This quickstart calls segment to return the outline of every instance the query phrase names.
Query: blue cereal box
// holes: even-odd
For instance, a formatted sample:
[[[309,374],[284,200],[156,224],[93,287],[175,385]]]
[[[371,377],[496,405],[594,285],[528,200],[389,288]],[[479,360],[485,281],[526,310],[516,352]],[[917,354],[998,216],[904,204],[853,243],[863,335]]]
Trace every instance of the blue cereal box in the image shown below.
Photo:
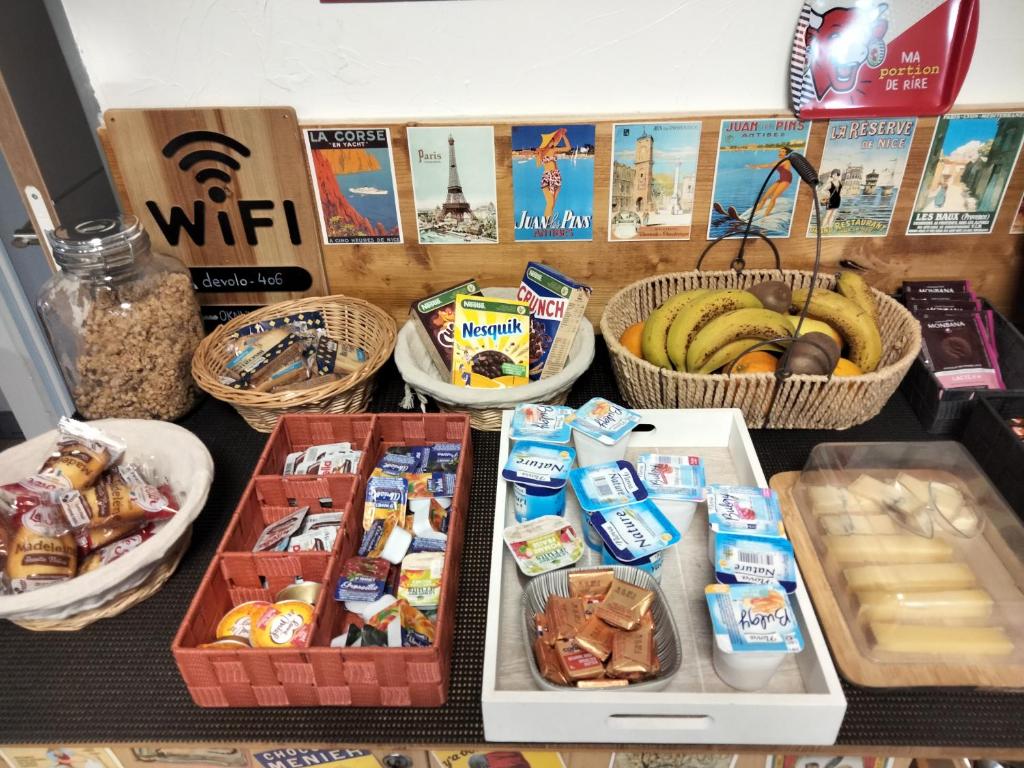
[[[567,362],[570,350],[590,297],[591,288],[565,276],[548,266],[538,262],[528,262],[516,299],[527,302],[530,310],[530,380],[536,380],[549,377],[561,371]]]

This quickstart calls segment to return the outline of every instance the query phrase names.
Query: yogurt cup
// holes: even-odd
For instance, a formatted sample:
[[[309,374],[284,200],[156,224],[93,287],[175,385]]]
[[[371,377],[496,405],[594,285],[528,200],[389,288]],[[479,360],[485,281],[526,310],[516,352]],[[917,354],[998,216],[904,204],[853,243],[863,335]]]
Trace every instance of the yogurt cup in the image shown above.
[[[682,536],[650,499],[610,509],[602,509],[591,513],[591,522],[604,543],[604,547],[615,560],[624,564],[632,565],[676,544]]]
[[[529,440],[537,442],[561,445],[567,445],[572,439],[572,429],[568,418],[575,412],[567,406],[541,404],[518,404],[513,414],[510,430],[510,438],[514,441]]]
[[[786,539],[778,497],[772,489],[749,486],[712,485],[707,488],[708,530],[708,559],[714,566],[716,549],[715,540],[718,532],[724,532]]]
[[[523,574],[531,577],[575,564],[582,556],[584,549],[584,542],[573,526],[559,516],[545,516],[523,523],[515,524],[504,529],[503,538],[518,567]]]
[[[611,565],[628,565],[650,573],[656,581],[660,582],[660,578],[664,557],[663,552],[656,552],[649,556],[638,560],[626,563],[617,559],[606,547],[601,546],[601,560],[602,564]]]
[[[522,522],[549,515],[564,516],[566,496],[565,488],[570,468],[575,458],[575,450],[570,447],[523,440],[514,444],[502,473],[503,478],[513,483],[514,509],[516,521]]]
[[[648,497],[648,492],[641,480],[634,465],[626,460],[616,460],[605,463],[581,467],[568,473],[569,481],[583,510],[589,512],[613,508],[636,502],[645,501]]]
[[[584,522],[584,537],[587,544],[591,549],[597,552],[602,552],[604,549],[604,544],[602,539],[590,519],[590,514],[585,511],[581,511],[581,516]]]
[[[719,532],[716,536],[714,564],[716,579],[720,584],[766,584],[778,586],[790,594],[796,590],[796,565],[792,544],[785,539]]]
[[[575,411],[570,418],[579,464],[582,467],[619,460],[625,457],[633,430],[642,421],[639,413],[599,397],[592,399]]]
[[[690,526],[698,504],[705,499],[705,473],[702,460],[698,456],[645,453],[636,460],[637,473],[648,491],[649,496],[683,536]]]
[[[787,654],[798,653],[803,649],[804,641],[787,595],[778,586],[749,584],[731,585],[715,584],[706,587],[705,592],[714,634],[713,663],[716,673],[727,684],[736,689],[748,691],[759,690],[768,684]]]

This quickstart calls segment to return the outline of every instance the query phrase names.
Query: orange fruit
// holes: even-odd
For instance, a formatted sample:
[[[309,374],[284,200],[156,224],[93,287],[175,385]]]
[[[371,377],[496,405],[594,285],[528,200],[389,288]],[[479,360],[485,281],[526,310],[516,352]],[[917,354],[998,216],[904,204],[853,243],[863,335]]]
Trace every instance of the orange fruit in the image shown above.
[[[858,376],[863,374],[862,369],[850,360],[845,358],[840,358],[833,372],[833,376]]]
[[[774,372],[778,367],[779,361],[774,355],[762,350],[757,350],[747,353],[740,357],[732,367],[731,372],[735,374],[742,373],[751,373]]]
[[[644,323],[640,322],[629,327],[624,331],[619,340],[622,345],[634,355],[642,358],[642,342],[641,342]]]

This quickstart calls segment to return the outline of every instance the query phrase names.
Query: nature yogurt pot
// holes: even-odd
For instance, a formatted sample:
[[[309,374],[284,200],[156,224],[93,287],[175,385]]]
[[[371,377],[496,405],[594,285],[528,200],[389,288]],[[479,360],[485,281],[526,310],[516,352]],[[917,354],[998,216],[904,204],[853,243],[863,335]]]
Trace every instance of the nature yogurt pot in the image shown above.
[[[612,554],[605,546],[600,547],[601,555],[601,560],[602,564],[611,565],[629,565],[650,573],[660,584],[660,575],[664,558],[663,552],[656,552],[647,557],[626,563],[615,558]]]
[[[642,420],[639,413],[599,397],[592,399],[575,411],[570,418],[579,464],[582,467],[613,461],[624,458],[628,447],[632,431]]]
[[[723,485],[712,485],[707,488],[708,530],[708,556],[711,563],[715,562],[715,539],[718,531],[767,537],[786,538],[777,494],[769,488]]]
[[[530,440],[537,442],[565,445],[572,440],[572,429],[568,420],[574,411],[567,406],[540,404],[519,404],[513,414],[510,430],[510,437],[513,441]]]
[[[698,456],[645,453],[636,460],[637,473],[657,506],[681,533],[685,534],[690,525],[697,506],[705,497],[705,473],[702,460]]]
[[[514,444],[502,473],[503,478],[513,483],[515,517],[517,521],[523,522],[547,515],[563,516],[565,507],[565,487],[570,468],[575,458],[574,448],[523,440]]]
[[[710,613],[714,638],[713,651],[713,664],[716,672],[723,681],[734,688],[747,691],[759,690],[768,684],[787,654],[798,653],[803,649],[804,641],[786,593],[776,586],[749,584],[729,585],[718,584],[705,587],[705,594]]]
[[[591,514],[591,523],[602,539],[606,551],[619,563],[633,565],[654,555],[676,544],[681,538],[680,533],[649,498],[643,501],[609,509],[601,509]]]
[[[601,551],[604,546],[603,540],[594,526],[591,513],[603,509],[626,505],[635,501],[641,501],[647,498],[647,490],[641,481],[634,465],[624,459],[603,464],[579,468],[570,472],[569,479],[581,508],[581,516],[584,522],[584,535],[588,545],[594,550]]]
[[[716,579],[720,584],[731,584],[750,583],[775,585],[790,593],[796,590],[797,571],[792,544],[787,539],[720,532],[716,536],[714,567]]]

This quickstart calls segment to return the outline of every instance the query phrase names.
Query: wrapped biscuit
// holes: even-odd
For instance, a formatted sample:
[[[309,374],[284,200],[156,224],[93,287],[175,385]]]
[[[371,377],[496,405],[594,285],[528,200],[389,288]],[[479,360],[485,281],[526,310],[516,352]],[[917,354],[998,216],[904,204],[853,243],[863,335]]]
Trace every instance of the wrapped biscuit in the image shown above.
[[[159,487],[139,482],[143,477],[136,465],[128,465],[104,474],[94,486],[80,490],[68,491],[60,497],[60,506],[68,525],[74,530],[96,527],[113,527],[171,518],[179,507],[169,487],[165,484]]]
[[[149,523],[135,534],[119,539],[98,549],[90,554],[82,561],[78,571],[79,575],[109,564],[137,548],[156,533],[160,524],[156,523]]]
[[[15,522],[5,569],[8,582],[12,591],[18,593],[30,591],[75,577],[77,570],[77,548],[73,536],[66,531],[66,526],[59,511],[53,507],[42,506],[19,516]]]
[[[596,615],[611,625],[628,631],[633,630],[639,626],[644,615],[653,604],[654,592],[618,579],[614,579],[604,600],[596,609]]]
[[[125,446],[88,424],[64,417],[59,422],[59,435],[55,451],[45,460],[39,471],[39,475],[68,489],[83,489],[93,484],[107,468],[117,461],[124,452]]]
[[[654,675],[658,667],[658,662],[653,629],[643,626],[633,631],[615,633],[611,658],[607,668],[608,674],[613,677],[639,681]]]

